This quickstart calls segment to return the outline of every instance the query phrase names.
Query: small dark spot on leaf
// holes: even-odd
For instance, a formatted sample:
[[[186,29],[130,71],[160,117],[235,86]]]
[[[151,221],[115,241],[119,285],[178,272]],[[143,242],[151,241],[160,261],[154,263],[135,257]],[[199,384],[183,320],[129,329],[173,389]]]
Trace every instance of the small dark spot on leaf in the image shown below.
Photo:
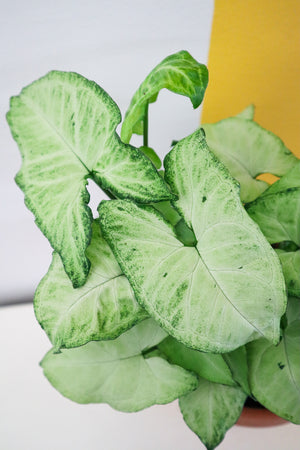
[[[278,362],[278,366],[281,371],[285,366],[285,365],[280,362]]]
[[[167,273],[168,272],[164,273],[163,277],[165,277],[169,274]]]
[[[206,195],[205,197],[204,195],[202,198],[202,203],[204,203],[207,199]]]
[[[238,266],[238,269],[242,269],[243,267],[244,266],[240,266],[239,268]]]
[[[75,122],[73,120],[72,122],[72,126],[74,127],[75,126]]]

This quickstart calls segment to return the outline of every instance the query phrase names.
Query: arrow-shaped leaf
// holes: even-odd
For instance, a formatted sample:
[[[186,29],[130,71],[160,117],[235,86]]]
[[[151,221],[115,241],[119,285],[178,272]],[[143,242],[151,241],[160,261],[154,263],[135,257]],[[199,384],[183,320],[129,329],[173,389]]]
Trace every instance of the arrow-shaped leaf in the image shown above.
[[[99,224],[94,222],[92,239],[87,251],[87,255],[91,262],[91,269],[86,282],[84,286],[74,289],[63,268],[61,260],[57,254],[53,254],[53,259],[47,275],[41,281],[36,292],[34,302],[36,317],[57,351],[62,347],[74,347],[82,345],[92,340],[114,339],[138,322],[146,318],[147,314],[137,303],[130,285],[127,279],[120,269],[118,264],[108,245],[101,235]]]
[[[243,117],[231,117],[212,124],[206,124],[202,125],[205,132],[208,145],[213,152],[224,164],[228,169],[233,177],[240,183],[241,189],[241,198],[243,202],[250,202],[259,196],[269,186],[265,181],[255,179],[257,176],[264,173],[271,173],[278,176],[281,176],[288,172],[296,163],[297,159],[286,147],[280,138],[251,120],[244,119]]]
[[[140,207],[130,201],[118,201],[102,202],[99,209],[101,227],[122,269],[130,281],[138,301],[171,335],[189,347],[212,352],[228,352],[262,335],[277,343],[279,338],[279,323],[286,306],[285,284],[278,257],[257,226],[248,216],[241,203],[237,184],[208,148],[202,133],[198,131],[178,143],[165,159],[166,180],[179,199],[174,204],[194,233],[197,243],[195,247],[186,247],[178,239],[171,225],[153,207]]]
[[[163,181],[147,158],[136,149],[121,142],[115,130],[121,119],[120,111],[109,95],[95,83],[88,80],[77,74],[53,71],[22,90],[20,95],[11,99],[11,107],[7,117],[12,133],[20,148],[23,160],[22,167],[15,180],[24,192],[26,204],[36,217],[36,222],[61,257],[65,268],[75,287],[81,286],[85,282],[89,269],[89,262],[85,254],[86,248],[90,240],[92,215],[88,207],[89,197],[86,187],[88,177],[93,179],[104,189],[121,198],[130,198],[147,203],[171,198]]]
[[[274,346],[264,339],[260,339],[247,345],[248,360],[249,366],[249,377],[251,390],[258,401],[271,411],[289,421],[300,424],[300,304],[299,299],[289,299],[289,303],[287,315],[289,320],[288,326],[283,330],[282,340],[278,346]],[[290,303],[293,310],[292,318],[289,314]]]
[[[204,379],[200,379],[198,388],[194,391],[181,398],[179,401],[180,408],[184,419],[187,424],[198,436],[208,450],[212,450],[216,448],[223,439],[228,429],[232,427],[238,419],[241,413],[247,395],[239,388],[213,383]]]
[[[156,403],[163,404],[170,402],[196,388],[197,384],[196,376],[180,367],[170,364],[162,358],[149,355],[144,357],[144,352],[156,345],[167,335],[151,318],[142,322],[112,341],[90,342],[84,346],[76,348],[63,350],[58,354],[54,354],[52,350],[46,355],[41,363],[46,376],[53,386],[65,396],[79,403],[108,403],[115,409],[128,412],[138,411]]]
[[[189,97],[195,109],[201,104],[208,81],[208,72],[206,66],[197,62],[187,51],[181,51],[167,57],[153,69],[140,86],[134,95],[128,109],[122,126],[121,137],[124,142],[129,142],[133,133],[143,134],[143,125],[145,118],[148,104],[156,101],[158,94],[161,89],[165,88],[175,93]]]

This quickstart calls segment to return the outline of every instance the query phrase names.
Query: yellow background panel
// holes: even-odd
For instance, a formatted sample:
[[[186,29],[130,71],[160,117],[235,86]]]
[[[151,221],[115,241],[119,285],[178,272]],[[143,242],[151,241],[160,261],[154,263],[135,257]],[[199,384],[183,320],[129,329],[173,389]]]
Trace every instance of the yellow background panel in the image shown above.
[[[202,119],[203,123],[213,122],[237,113],[251,103],[255,104],[256,108],[255,118],[261,125],[270,130],[282,138],[288,148],[300,157],[300,11],[300,0],[215,0],[215,7],[208,64],[210,79],[203,108]]]

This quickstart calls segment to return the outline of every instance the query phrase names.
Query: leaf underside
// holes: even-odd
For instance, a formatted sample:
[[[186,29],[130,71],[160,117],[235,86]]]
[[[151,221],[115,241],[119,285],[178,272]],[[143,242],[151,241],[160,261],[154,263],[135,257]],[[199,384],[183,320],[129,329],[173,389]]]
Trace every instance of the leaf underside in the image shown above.
[[[121,142],[115,130],[121,119],[120,111],[108,94],[95,83],[75,73],[53,71],[22,90],[20,95],[12,98],[7,118],[14,138],[18,144],[23,158],[22,167],[16,178],[17,183],[24,192],[26,205],[35,215],[37,224],[61,257],[66,271],[75,287],[81,286],[86,280],[90,265],[85,253],[91,237],[92,214],[88,206],[89,195],[86,189],[87,178],[92,178],[105,190],[111,191],[115,196],[122,198],[130,198],[147,203],[155,201],[166,200],[172,197],[163,181],[149,160],[138,150]]]
[[[109,243],[122,269],[130,281],[138,301],[172,336],[189,347],[209,352],[228,352],[262,335],[276,343],[279,338],[279,320],[285,309],[286,301],[285,286],[280,264],[277,256],[256,225],[247,215],[239,199],[238,187],[227,171],[207,148],[202,132],[198,131],[184,139],[174,147],[165,160],[166,180],[179,199],[172,203],[193,231],[197,241],[196,247],[185,247],[178,239],[171,225],[152,207],[138,206],[128,201],[118,201],[102,202],[99,207],[100,223],[105,237]]]
[[[227,385],[235,386],[236,384],[227,365],[222,356],[219,354],[206,353],[191,349],[185,346],[170,336],[169,336],[159,344],[159,348],[167,357],[172,364],[176,364],[186,369],[194,372],[199,376],[215,383],[219,383]]]
[[[72,349],[64,349],[59,355],[49,351],[41,363],[47,378],[58,391],[68,398],[79,403],[107,403],[117,410],[128,412],[138,411],[154,404],[165,404],[196,388],[197,384],[196,376],[180,367],[169,364],[165,359],[155,356],[146,358],[142,354],[166,337],[166,333],[151,319],[147,319],[112,341],[90,342],[84,346]]]
[[[38,321],[47,334],[55,349],[80,346],[92,340],[100,340],[113,339],[149,315],[136,302],[131,286],[116,261],[108,245],[101,235],[99,224],[94,221],[93,228],[93,236],[87,251],[87,255],[91,262],[91,269],[85,285],[80,288],[74,289],[64,270],[59,256],[54,253],[51,265],[47,274],[40,283],[36,292],[34,300],[35,313]]]
[[[121,137],[123,141],[128,143],[131,139],[132,133],[143,134],[143,124],[145,119],[147,106],[150,103],[155,102],[160,90],[165,88],[175,93],[189,97],[195,109],[201,104],[208,81],[208,71],[205,65],[199,63],[186,51],[181,51],[167,57],[153,69],[140,86],[134,95],[128,109],[122,126]]]

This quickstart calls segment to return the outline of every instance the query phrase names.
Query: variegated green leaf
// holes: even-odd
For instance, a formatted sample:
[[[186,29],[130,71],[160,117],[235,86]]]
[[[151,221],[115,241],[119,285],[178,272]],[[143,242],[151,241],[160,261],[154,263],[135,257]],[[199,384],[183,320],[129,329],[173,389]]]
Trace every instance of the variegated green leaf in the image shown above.
[[[295,188],[300,188],[300,161],[298,160],[297,160],[294,166],[283,176],[269,187],[262,195],[263,196],[267,196],[269,195],[287,191],[290,189]]]
[[[300,229],[299,225],[300,221],[300,162],[298,162],[291,171],[275,183],[269,187],[267,191],[253,202],[246,205],[247,212],[255,222],[257,222],[266,237],[270,243],[279,243],[285,241],[291,241],[300,247]]]
[[[41,280],[35,295],[34,304],[36,317],[56,350],[62,347],[74,347],[82,345],[92,340],[103,340],[115,338],[141,320],[145,319],[148,315],[136,302],[132,289],[127,279],[121,270],[108,245],[101,235],[99,224],[94,222],[92,240],[86,252],[91,262],[91,269],[86,282],[84,286],[74,289],[62,266],[61,260],[57,254],[53,254],[53,259],[47,275]]]
[[[47,378],[56,389],[65,396],[79,403],[108,403],[115,409],[128,412],[138,411],[156,403],[165,404],[196,388],[197,384],[196,376],[180,367],[171,365],[164,359],[156,356],[150,357],[144,357],[144,353],[165,338],[166,334],[151,318],[142,322],[112,341],[90,342],[84,346],[71,349],[64,349],[60,354],[54,354],[52,350],[46,355],[41,363]]]
[[[169,336],[159,344],[159,348],[167,357],[170,362],[192,371],[201,377],[213,382],[228,385],[235,386],[236,384],[226,363],[220,354],[206,353],[191,349],[185,346],[170,336]]]
[[[194,247],[187,247],[182,244],[171,225],[152,207],[141,207],[129,201],[118,201],[102,202],[99,209],[101,227],[122,269],[130,281],[138,301],[171,335],[189,347],[209,352],[228,352],[262,335],[274,342],[278,342],[280,319],[285,310],[286,302],[285,283],[278,257],[254,222],[247,216],[239,197],[238,186],[225,168],[208,149],[201,130],[197,130],[194,134],[180,141],[169,154],[165,161],[167,183],[179,199],[173,203],[194,233],[198,244]]]
[[[249,378],[251,390],[258,401],[272,412],[285,419],[295,423],[300,424],[300,304],[299,299],[289,299],[289,304],[287,313],[288,321],[288,325],[283,331],[282,340],[278,346],[274,346],[264,339],[260,339],[247,345],[249,369]],[[292,308],[293,314],[288,310]]]
[[[271,173],[278,176],[281,176],[288,172],[296,163],[297,159],[286,147],[279,137],[268,131],[263,128],[255,122],[239,117],[231,117],[212,124],[208,124],[202,125],[206,135],[207,142],[210,148],[214,153],[224,164],[228,169],[233,177],[240,183],[241,189],[240,195],[243,202],[251,202],[267,189],[268,185],[265,181],[255,179],[257,176],[264,173]]]
[[[226,433],[237,421],[241,413],[247,395],[239,388],[213,383],[200,378],[198,389],[181,398],[179,401],[180,408],[184,419],[187,424],[198,436],[208,450],[212,450],[216,448],[223,439]]]
[[[153,69],[140,86],[134,95],[128,109],[122,126],[121,137],[123,141],[129,143],[132,133],[143,134],[143,125],[145,118],[147,108],[149,103],[155,102],[160,90],[165,88],[175,93],[189,97],[195,109],[201,104],[208,81],[208,72],[206,66],[197,62],[187,51],[181,51],[167,57]]]
[[[289,295],[293,296],[300,297],[300,250],[295,251],[291,252],[286,252],[280,249],[276,250],[281,262],[284,276],[286,283],[287,288]]]
[[[88,207],[89,195],[86,189],[87,178],[92,178],[104,189],[121,198],[133,198],[138,201],[149,202],[171,199],[169,191],[149,160],[138,150],[121,142],[115,130],[121,119],[120,111],[109,95],[95,83],[75,73],[53,71],[22,90],[20,95],[11,99],[11,107],[7,117],[13,135],[19,146],[23,160],[22,167],[15,180],[24,192],[26,204],[36,217],[36,222],[61,257],[65,268],[75,287],[81,286],[86,280],[90,265],[85,253],[88,244],[90,240],[92,215]]]

